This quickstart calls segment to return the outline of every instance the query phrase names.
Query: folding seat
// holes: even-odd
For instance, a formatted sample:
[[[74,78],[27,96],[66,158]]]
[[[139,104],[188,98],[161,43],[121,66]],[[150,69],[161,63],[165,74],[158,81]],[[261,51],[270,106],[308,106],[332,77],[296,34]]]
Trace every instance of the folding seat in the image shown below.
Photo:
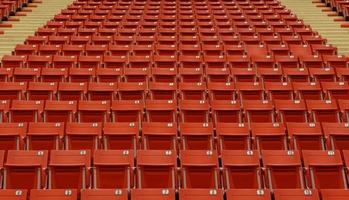
[[[62,45],[62,50],[61,50],[63,55],[66,56],[79,56],[83,54],[85,50],[85,49],[84,45],[73,45],[69,44],[71,45]]]
[[[308,70],[305,68],[283,68],[283,73],[286,78],[287,78],[287,81],[289,81],[293,83],[298,82],[308,82],[310,78],[309,75]],[[308,83],[302,83],[305,84],[310,84]],[[301,85],[303,84],[301,83],[300,83]],[[296,90],[295,87],[294,89]],[[293,86],[294,88],[294,85]]]
[[[201,82],[196,83],[184,82],[180,82],[179,84],[179,88],[180,94],[179,92],[180,98],[180,99],[185,100],[205,100],[206,98],[206,84]]]
[[[349,79],[349,68],[337,68],[335,69],[337,78],[339,81],[348,81]]]
[[[293,54],[294,52],[292,46],[301,46],[303,41],[302,42],[302,37],[301,39],[300,35],[293,33],[293,35],[284,35],[280,36],[282,37],[283,44],[284,43],[290,46],[290,49]],[[296,55],[299,56],[299,54]]]
[[[132,61],[137,68],[138,64],[146,63],[150,62],[150,60],[149,58],[153,55],[154,47],[153,45],[132,45],[132,50],[131,52],[132,56],[130,56],[130,62]],[[146,64],[144,65],[148,65],[150,64]]]
[[[68,188],[85,189],[90,186],[90,178],[91,158],[91,154],[90,150],[51,150],[50,154],[50,158],[48,172],[49,179],[48,180],[48,189],[63,189]]]
[[[179,80],[180,82],[195,83],[202,83],[204,80],[204,75],[203,68],[197,67],[199,68],[179,68]]]
[[[175,151],[167,150],[138,150],[137,153],[137,188],[166,188],[175,189],[177,185],[177,178],[176,174],[177,166],[177,157]],[[156,175],[157,179],[155,181],[154,178]]]
[[[4,190],[0,190],[0,197],[1,199],[12,200],[27,200],[27,190],[10,189],[2,189]]]
[[[38,151],[30,150],[26,151],[8,150],[7,154],[7,158],[4,164],[4,180],[3,189],[19,189],[17,188],[25,189],[40,189],[46,187],[46,177],[45,170],[47,169],[48,157],[48,151]]]
[[[320,150],[325,148],[324,137],[322,133],[322,131],[320,123],[287,123],[287,128],[290,141],[290,145],[292,149],[309,150]]]
[[[269,189],[293,189],[297,188],[302,189],[306,187],[304,180],[302,164],[301,159],[300,152],[296,151],[262,150],[262,155],[263,165],[265,168],[264,170],[266,178],[266,184]]]
[[[212,59],[214,55],[215,57],[219,56],[223,56],[224,48],[224,47],[225,46],[217,44],[219,45],[202,45],[201,50],[205,58],[207,55],[209,59],[212,55]]]
[[[319,100],[323,99],[323,96],[321,87],[319,83],[317,82],[293,82],[292,84],[296,95],[295,97],[296,99],[313,100]]]
[[[294,97],[292,85],[288,82],[265,82],[264,85],[265,90],[270,100],[290,100],[294,99]]]
[[[335,68],[329,67],[325,67],[327,68],[309,68],[309,74],[313,80],[323,82],[331,82],[336,81],[336,73],[334,69]]]
[[[222,175],[224,186],[224,188],[228,189],[258,189],[263,188],[264,182],[263,184],[262,173],[260,166],[259,156],[257,151],[243,150],[224,150],[221,152],[222,168],[223,168]]]
[[[147,100],[145,105],[146,107],[146,120],[149,122],[157,122],[172,123],[176,122],[177,118],[177,104],[176,100]]]
[[[271,198],[271,194],[269,190],[265,189],[230,189],[226,191],[226,194],[227,200],[270,200]]]
[[[225,68],[227,67],[226,58],[225,56],[221,55],[204,55],[205,68],[207,69],[212,68]]]
[[[104,56],[103,59],[103,66],[106,68],[115,68],[122,69],[126,67],[127,61],[128,58],[125,56]]]
[[[326,95],[326,99],[330,99],[328,100],[334,99],[332,100],[338,99],[336,100],[343,99],[349,99],[349,87],[348,83],[344,82],[322,82],[321,85],[323,90]]]
[[[52,57],[50,56],[46,56],[32,55],[28,55],[27,60],[27,67],[32,68],[46,68],[50,66],[52,59]]]
[[[61,149],[62,145],[61,139],[64,137],[64,124],[60,123],[44,123],[41,122],[37,123],[29,123],[28,130],[26,134],[26,149],[33,150],[50,150],[57,149],[55,150]]]
[[[349,137],[348,138],[349,133],[348,124],[346,123],[327,123],[323,122],[322,125],[323,130],[326,140],[327,145],[327,149],[332,150],[336,149],[343,150],[347,150],[349,146],[348,147]]]
[[[121,100],[143,100],[145,99],[146,91],[147,88],[146,83],[140,82],[119,82],[118,85],[118,98]]]
[[[129,47],[127,46],[132,44],[134,40],[132,36],[125,36],[119,35],[115,35],[114,37],[114,41],[115,45],[121,45],[119,46]]]
[[[311,60],[317,61],[317,59],[316,57],[314,58],[311,48],[309,45],[294,44],[290,44],[289,47],[290,51],[292,54],[293,55],[298,57],[303,56],[310,56],[308,57],[309,61],[313,61]]]
[[[225,31],[221,31],[221,41],[224,45],[241,45],[241,42],[238,36],[234,31],[233,33],[233,29],[230,29],[229,27],[229,29]],[[222,32],[229,33],[229,35],[222,35],[223,33]]]
[[[0,68],[0,82],[6,82],[10,81],[13,75],[13,68]]]
[[[106,55],[108,50],[108,46],[106,45],[97,45],[95,44],[91,45],[87,44],[85,47],[85,51],[87,56],[101,56]]]
[[[238,95],[238,99],[239,97],[241,101],[250,100],[263,100],[265,95],[264,96],[263,86],[264,85],[259,82],[236,82],[235,84],[235,88],[236,88]]]
[[[162,56],[158,55],[154,55],[153,58],[154,67],[157,68],[172,68],[176,69],[177,67],[177,57],[174,55],[169,56],[163,55]]]
[[[135,150],[139,147],[138,138],[139,127],[132,122],[130,123],[122,123],[118,122],[120,123],[105,123],[103,129],[103,145],[104,149],[109,149],[122,150],[127,149],[131,150]]]
[[[25,123],[1,123],[0,126],[0,140],[1,138],[0,145],[0,149],[3,150],[19,150],[23,149],[23,144],[24,146],[23,139],[27,131],[27,124]]]
[[[271,55],[276,56],[289,56],[290,52],[290,50],[287,44],[269,44],[268,43],[267,48]]]
[[[97,21],[93,21],[90,19],[91,17],[95,17],[95,15],[93,15],[90,13],[89,12],[90,17],[89,15],[89,20],[91,21],[84,21],[84,27],[88,29],[95,29],[97,32],[96,28],[97,29],[101,26],[101,22]]]
[[[259,100],[244,100],[243,103],[243,107],[245,114],[245,118],[246,122],[251,123],[270,123],[275,121],[274,112],[273,113],[274,108],[274,104],[270,101],[264,100],[263,101]]]
[[[275,107],[277,116],[279,121],[283,123],[290,122],[297,122],[299,123],[308,121],[307,113],[306,104],[304,100],[286,100],[278,99],[274,101],[274,103]]]
[[[145,199],[150,198],[148,199],[165,200],[175,200],[175,195],[176,197],[175,190],[173,189],[160,189],[148,188],[146,189],[132,189],[131,192],[131,199],[138,200]]]
[[[37,45],[21,44],[17,44],[15,47],[14,51],[14,55],[18,56],[22,56],[22,55],[24,56],[29,55],[36,54],[38,48]]]
[[[75,115],[77,108],[77,102],[73,101],[46,101],[43,116],[44,122],[73,122],[75,119]]]
[[[154,38],[155,30],[154,30],[150,32],[148,32],[146,33],[150,35],[148,36],[149,35],[145,35],[135,36],[134,39],[134,43],[137,45],[134,47],[141,46],[146,47],[144,46],[152,47],[152,49],[156,39]],[[139,34],[142,34],[142,32],[139,32]]]
[[[218,189],[220,186],[220,182],[218,166],[218,157],[216,151],[196,150],[184,150],[180,152],[181,168],[181,185],[183,189],[189,188],[204,189]]]
[[[40,75],[41,68],[14,68],[13,73],[13,81],[18,82],[22,82],[37,81]]]
[[[311,47],[314,54],[325,56],[329,55],[330,56],[334,55],[337,56],[336,53],[337,55],[337,49],[336,47],[331,45],[332,44],[311,44]]]
[[[151,76],[151,80],[155,82],[153,83],[168,83],[166,84],[176,83],[177,81],[177,72],[176,68],[152,68]]]
[[[171,45],[169,46],[175,45],[177,44],[176,35],[175,37],[176,31],[173,31],[174,28],[169,28],[172,30],[168,33],[166,33],[166,34],[170,34],[169,36],[165,35],[165,32],[165,31],[161,29],[163,28],[158,28],[158,34],[156,38],[156,40],[157,44],[162,45]],[[160,48],[159,51],[161,51],[160,49],[162,48]]]
[[[180,56],[192,56],[190,57],[196,56],[200,56],[201,50],[201,46],[196,44],[194,45],[179,44],[178,49],[178,53],[179,51]]]
[[[202,56],[183,55],[179,55],[179,67],[182,68],[203,68],[203,60]]]
[[[88,86],[88,91],[87,96],[89,100],[102,100],[106,101],[110,100],[114,100],[117,90],[117,86],[116,84],[112,82],[109,83],[105,82],[90,82]]]
[[[83,149],[99,149],[100,145],[99,140],[101,138],[102,132],[102,124],[100,123],[93,123],[80,122],[76,123],[67,123],[66,125],[66,129],[65,133],[66,133],[64,140],[65,145],[65,149],[70,149],[74,150]]]
[[[245,51],[245,50],[244,46],[240,45],[226,45],[222,46],[224,47],[224,52],[226,53],[227,57],[232,56],[240,56],[244,55]]]
[[[283,76],[281,68],[277,67],[273,68],[264,68],[258,67],[257,70],[257,75],[260,79],[261,80],[266,83],[271,82],[275,82],[279,83],[283,81]]]
[[[176,45],[162,44],[157,44],[155,47],[155,54],[161,56],[176,56],[177,54],[177,47]]]
[[[348,57],[343,56],[339,55],[322,55],[323,61],[324,61],[326,66],[329,67],[333,67],[337,69],[338,68],[348,68],[349,64],[349,60]]]
[[[321,191],[321,195],[323,200],[337,199],[347,199],[349,197],[349,193],[347,189],[322,189]]]
[[[115,56],[128,56],[131,51],[131,46],[127,45],[115,45],[109,44],[108,50],[110,53],[110,55]]]
[[[91,36],[74,36],[74,35],[70,37],[70,44],[73,45],[85,45],[90,43]]]
[[[98,30],[100,31],[98,31],[100,35],[100,36],[93,35],[91,38],[91,43],[94,45],[108,45],[112,43],[113,42],[112,39],[112,35],[105,35],[104,36],[105,32],[101,32],[101,29]]]
[[[0,99],[3,100],[13,100],[17,99],[18,100],[25,99],[24,95],[27,87],[27,83],[23,82],[0,82]]]
[[[320,200],[319,194],[318,190],[314,189],[275,189],[274,191],[273,189],[275,200],[284,200],[288,199],[299,200],[305,199],[310,200]],[[322,190],[321,191],[322,193]]]
[[[245,149],[246,150],[251,148],[250,135],[248,126],[243,123],[227,123],[223,122],[221,123],[217,123],[215,124],[217,137],[217,144],[218,148],[220,151],[225,150],[241,150]]]
[[[60,27],[63,28],[69,28],[77,30],[76,29],[83,26],[83,22],[81,21],[71,21],[69,20],[65,22],[64,26]],[[60,29],[63,30],[65,29]]]
[[[345,173],[342,161],[341,154],[338,150],[330,151],[306,150],[302,151],[303,156],[304,164],[306,171],[306,177],[309,188],[318,189],[342,189],[347,188]]]
[[[282,40],[280,35],[277,33],[272,32],[272,35],[261,35],[261,41],[267,45],[267,49],[268,47],[268,45],[280,45],[282,44]],[[271,31],[272,31],[272,29],[268,29]]]
[[[83,83],[72,83],[60,82],[58,86],[57,99],[57,100],[64,101],[76,101],[85,99],[85,94],[87,91],[87,84]]]
[[[243,118],[242,119],[241,105],[239,101],[231,100],[233,101],[225,100],[211,100],[212,114],[213,119],[215,123],[215,124],[222,123],[239,123],[241,122]]]
[[[79,101],[78,104],[78,109],[77,118],[78,122],[95,122],[93,123],[100,122],[105,122],[110,120],[109,112],[110,105],[109,101],[105,101],[95,100],[93,101]]]
[[[66,36],[62,36],[58,35],[60,36],[49,36],[47,42],[48,45],[60,45],[68,44],[69,42],[70,36],[64,35]],[[50,52],[51,52],[56,49],[54,48],[48,48],[47,51]],[[40,46],[47,46],[45,45],[40,45],[39,47],[40,49]],[[42,52],[45,52],[45,49],[43,49],[44,51]],[[50,46],[52,47],[54,46]]]
[[[71,82],[75,82],[79,83],[86,82],[90,82],[94,81],[95,73],[95,68],[70,68],[69,73],[68,80]]]
[[[96,199],[105,200],[109,199],[110,200],[127,200],[128,198],[128,191],[125,189],[87,189],[81,191],[81,200],[91,200]]]
[[[57,84],[53,82],[52,83],[42,82],[29,82],[26,95],[27,95],[27,100],[53,100],[55,99],[55,95],[57,91]]]
[[[128,189],[133,188],[134,176],[133,178],[134,158],[133,151],[125,150],[94,150],[93,161],[94,166],[93,173],[93,188],[99,189],[103,188],[104,189],[120,188],[124,189]]]
[[[166,150],[170,149],[175,150],[177,147],[177,124],[175,123],[152,122],[144,122],[142,125],[142,139],[143,149],[158,150]]]
[[[288,147],[286,133],[286,129],[284,125],[283,124],[275,123],[253,123],[252,122],[251,127],[252,138],[254,138],[253,144],[255,149],[262,150],[286,150]]]
[[[312,122],[340,122],[340,118],[336,101],[326,100],[306,100],[307,107],[309,114],[310,112],[310,117]]]
[[[21,55],[20,56],[16,55],[5,55],[2,57],[1,64],[3,68],[19,68],[24,67],[25,64],[27,59],[27,56]]]
[[[253,65],[258,68],[275,68],[275,61],[274,57],[273,57],[269,55],[253,55],[255,56],[251,56],[251,60]]]
[[[79,68],[97,68],[101,67],[101,57],[99,56],[82,56],[80,55],[78,59],[78,64]]]
[[[322,44],[326,43],[326,40],[321,37],[321,35],[301,35],[301,37],[303,41],[304,42],[309,45],[318,44]]]
[[[54,55],[52,59],[52,67],[55,68],[67,68],[67,69],[75,67],[77,62],[77,57],[73,56],[64,56]],[[46,68],[41,68],[44,69]]]
[[[300,68],[300,64],[298,60],[298,57],[296,57],[292,55],[285,56],[281,55],[276,55],[275,58],[276,64],[283,69],[288,68]]]
[[[301,66],[309,68],[322,68],[324,67],[324,63],[321,57],[322,56],[307,54],[303,55],[300,55],[299,58]]]
[[[245,45],[245,50],[248,56],[252,56],[250,57],[257,56],[265,56],[269,54],[267,47],[265,45],[251,44],[249,45]]]
[[[121,100],[117,101],[113,101],[111,107],[112,118],[113,122],[122,122],[139,123],[144,120],[143,119],[143,114],[144,104],[142,101],[138,100]]]
[[[198,199],[218,200],[223,200],[224,198],[224,194],[223,190],[219,189],[181,189],[179,192],[179,198],[185,200],[196,199],[200,200]]]
[[[78,198],[78,191],[75,189],[51,189],[47,190],[43,189],[34,189],[30,191],[30,200],[41,200],[39,199],[53,200],[57,199],[64,200],[77,200]]]
[[[48,37],[44,36],[28,36],[25,41],[25,44],[34,45],[42,45],[46,43],[48,39]]]
[[[213,128],[213,124],[211,123],[181,123],[179,129],[181,141],[181,149],[185,150],[189,149],[190,150],[211,150],[215,149],[214,142]]]
[[[209,111],[210,107],[208,102],[203,100],[181,100],[179,103],[180,116],[179,117],[180,122],[195,123],[208,123],[210,120]]]
[[[13,100],[11,106],[9,113],[9,122],[36,122],[41,121],[42,117],[41,116],[43,109],[44,105],[44,101],[31,101]]]
[[[229,68],[225,67],[221,68],[206,68],[206,72],[207,82],[211,83],[212,82],[222,83],[226,83],[230,82],[231,78],[230,75]]]
[[[235,88],[234,84],[231,82],[209,82],[207,87],[208,91],[209,99],[212,100],[234,100],[236,99]]]

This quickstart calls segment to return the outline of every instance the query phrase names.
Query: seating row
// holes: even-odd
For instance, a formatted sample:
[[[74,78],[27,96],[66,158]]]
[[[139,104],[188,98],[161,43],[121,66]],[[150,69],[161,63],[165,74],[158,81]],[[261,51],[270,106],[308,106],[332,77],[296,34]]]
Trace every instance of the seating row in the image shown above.
[[[177,45],[176,42],[166,41],[157,41],[159,44],[145,44],[139,45],[135,44],[113,44],[107,45],[110,41],[103,41],[103,38],[92,38],[91,45],[87,39],[87,44],[73,45],[75,44],[65,44],[66,41],[60,41],[60,35],[54,38],[50,37],[41,44],[35,44],[36,42],[27,41],[32,44],[22,44],[15,47],[13,54],[18,56],[29,55],[53,56],[55,55],[74,56],[76,57],[84,55],[93,56],[109,56],[107,55],[117,56],[120,60],[124,55],[125,62],[137,58],[142,58],[150,61],[157,62],[161,60],[159,55],[169,62],[179,60],[179,57],[185,58],[185,56],[197,56],[202,62],[206,62],[223,55],[228,56],[236,56],[257,57],[270,56],[272,59],[279,60],[288,56],[295,59],[299,57],[305,57],[311,55],[318,55],[323,62],[339,60],[343,62],[349,59],[343,56],[336,56],[336,48],[330,45],[318,44],[303,45],[302,43],[291,42],[284,44],[280,42],[273,42],[262,40],[267,45],[247,45],[239,44],[239,38],[235,44],[181,44]],[[120,40],[114,40],[119,43],[123,41]],[[40,38],[35,35],[35,40]]]
[[[348,21],[349,13],[349,3],[347,1],[331,0],[325,0],[321,2],[327,3],[325,4],[330,7],[334,10],[340,15],[343,15]]]
[[[292,149],[307,150],[338,149],[349,150],[349,129],[347,123],[287,123],[283,124],[273,123],[252,123],[250,126],[243,123],[224,123],[220,122],[215,124],[209,123],[205,124],[201,123],[181,123],[178,125],[175,123],[145,122],[140,125],[136,123],[123,123],[119,122],[115,123],[52,123],[48,122],[28,123],[21,123],[4,123],[0,124],[0,149],[5,150],[21,150],[25,149],[36,150],[71,149],[110,149],[119,150],[126,149],[131,150],[142,149],[163,150],[170,149],[174,150],[179,149],[202,149],[200,150],[216,149],[220,151],[225,150],[246,150],[250,149],[265,150],[281,150]]]
[[[13,14],[28,4],[29,1],[25,0],[1,0],[0,3],[0,21],[4,19],[6,19],[12,14]]]
[[[347,179],[349,152],[313,150],[293,151],[281,151],[263,150],[260,155],[255,151],[223,151],[220,160],[216,151],[188,150],[179,151],[179,164],[177,164],[177,156],[172,150],[139,150],[135,152],[127,150],[97,150],[92,153],[88,150],[76,150],[26,151],[9,150],[6,154],[1,150],[4,180],[3,189],[62,189],[73,188],[77,189],[98,188],[117,188],[121,189],[142,188],[153,188],[184,189],[188,188],[207,189],[276,189],[347,189]],[[26,179],[18,179],[17,177],[26,175]]]
[[[189,200],[193,199],[228,200],[269,200],[273,199],[278,200],[286,200],[290,198],[294,200],[302,200],[306,198],[310,200],[320,200],[320,194],[322,200],[330,200],[334,198],[342,198],[344,199],[349,198],[348,190],[342,189],[324,189],[319,193],[319,190],[285,189],[275,189],[272,194],[268,189],[263,190],[247,189],[232,189],[225,192],[223,190],[205,189],[183,189],[179,190],[179,194],[177,198],[175,190],[169,189],[132,189],[130,195],[129,195],[127,190],[119,189],[91,189],[81,190],[80,195],[77,189],[62,189],[40,190],[30,189],[30,200],[39,200],[43,198],[47,200],[56,200],[57,198],[60,200],[75,200],[79,199],[84,200],[93,200],[97,198],[101,200],[141,200],[149,198],[155,200]],[[6,190],[0,190],[0,197],[15,200],[26,200],[29,194],[26,190],[13,190],[10,189]],[[223,197],[225,193],[226,198]]]

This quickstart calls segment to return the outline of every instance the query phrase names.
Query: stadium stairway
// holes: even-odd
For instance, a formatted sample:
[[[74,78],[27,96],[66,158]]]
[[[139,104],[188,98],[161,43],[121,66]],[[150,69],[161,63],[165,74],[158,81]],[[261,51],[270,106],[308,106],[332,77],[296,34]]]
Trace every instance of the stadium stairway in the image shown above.
[[[335,22],[332,17],[328,16],[328,12],[321,12],[325,7],[317,7],[313,2],[313,0],[280,0],[281,4],[285,5],[289,9],[300,18],[304,20],[305,23],[311,25],[311,27],[325,38],[327,39],[329,44],[335,45],[338,49],[338,53],[344,55],[349,55],[349,28],[341,28],[341,22]]]
[[[0,58],[6,54],[11,54],[11,52],[14,48],[16,44],[22,44],[29,35],[33,35],[38,28],[44,25],[47,21],[51,19],[63,9],[74,1],[72,0],[42,0],[42,3],[38,4],[38,8],[35,8],[33,12],[27,12],[27,16],[21,16],[19,21],[12,21],[12,27],[2,28],[5,33],[0,36]]]

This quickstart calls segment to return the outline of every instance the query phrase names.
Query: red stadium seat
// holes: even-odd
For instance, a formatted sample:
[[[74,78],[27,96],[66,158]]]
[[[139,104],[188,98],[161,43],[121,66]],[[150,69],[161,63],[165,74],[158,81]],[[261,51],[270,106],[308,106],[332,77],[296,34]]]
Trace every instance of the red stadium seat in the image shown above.
[[[245,121],[249,123],[270,123],[275,122],[275,118],[273,110],[274,110],[274,106],[271,101],[249,100],[244,100],[243,102],[243,106],[245,114]]]
[[[325,149],[323,138],[324,140],[320,123],[287,123],[288,137],[289,135],[290,144],[291,148],[297,150],[320,150]]]
[[[319,100],[323,99],[323,96],[320,84],[317,82],[293,82],[293,87],[296,94],[296,98],[298,99],[311,100]]]
[[[303,153],[304,165],[307,169],[306,174],[308,183],[310,188],[325,189],[343,189],[347,187],[346,179],[344,175],[345,174],[344,170],[341,156],[339,151],[321,151],[309,150],[305,150],[301,152]]]
[[[181,168],[181,177],[182,185],[183,189],[190,188],[204,188],[209,189],[216,188],[220,187],[220,181],[219,177],[218,164],[217,153],[216,151],[194,150],[184,150],[180,152]]]
[[[235,88],[234,84],[231,82],[208,82],[207,87],[209,98],[211,100],[234,100],[236,99]]]
[[[144,199],[163,200],[175,200],[175,190],[171,189],[132,189],[131,192],[131,199],[138,200]]]
[[[120,200],[127,200],[128,198],[127,190],[123,189],[88,189],[86,190],[82,190],[81,193],[81,200],[92,200],[98,198],[96,199],[101,199]]]
[[[77,200],[78,198],[78,191],[75,189],[52,189],[46,190],[40,189],[42,190],[35,189],[30,191],[30,200],[38,200],[42,199],[53,200],[57,199],[64,200]]]
[[[339,115],[336,101],[326,100],[325,101],[321,100],[308,100],[306,101],[307,107],[311,117],[311,121],[316,122],[340,122],[340,118]]]
[[[242,122],[243,116],[242,118],[241,105],[239,101],[219,100],[211,100],[212,116],[213,120],[215,124],[222,123],[238,123]]]
[[[77,102],[75,101],[46,101],[43,116],[45,122],[71,122],[75,121],[75,115],[77,108]]]
[[[16,189],[20,188],[27,189],[40,189],[46,187],[46,176],[45,171],[47,167],[48,157],[49,156],[47,151],[23,151],[9,150],[7,154],[7,158],[4,165],[5,169],[4,176],[4,181],[3,188],[8,189]]]
[[[149,122],[151,123],[143,123],[142,128],[142,141],[143,147],[144,149],[157,150],[174,150],[176,149],[177,141],[177,124],[169,123]]]
[[[173,100],[147,100],[145,105],[146,107],[146,120],[149,122],[157,122],[172,123],[176,122],[177,118],[177,102]]]
[[[251,126],[251,130],[252,136],[255,140],[253,144],[255,149],[262,150],[285,150],[288,148],[286,134],[286,129],[284,125],[283,124],[275,123],[252,123]]]
[[[257,189],[259,190],[253,189],[228,189],[226,193],[227,200],[269,200],[271,199],[271,195],[269,190],[265,189],[263,190]]]
[[[274,103],[276,111],[278,118],[279,121],[284,123],[287,122],[307,122],[308,120],[306,105],[305,101],[301,100],[275,100]]]
[[[248,100],[263,100],[265,95],[264,96],[263,85],[259,82],[237,82],[235,85],[237,90],[241,101]]]
[[[314,200],[320,200],[319,194],[318,190],[314,189],[276,189],[275,191],[274,189],[274,194],[275,200],[282,200],[286,199],[301,200],[305,199]]]
[[[345,199],[349,197],[349,193],[347,189],[322,189],[321,191],[321,195],[323,200],[340,199]]]
[[[120,123],[105,123],[103,129],[103,145],[104,149],[127,150],[136,150],[139,146],[137,136],[138,138],[139,126],[132,122],[130,123],[122,123],[118,122]]]
[[[83,100],[85,99],[85,95],[87,91],[87,84],[83,83],[70,83],[60,82],[58,86],[57,100],[70,101],[74,101]]]
[[[109,101],[79,101],[78,106],[77,121],[80,122],[103,122],[110,121],[109,113],[110,105]]]
[[[192,150],[210,150],[214,149],[213,129],[213,125],[210,123],[181,123],[179,128],[180,130],[181,144],[181,148],[185,150],[187,149]]]
[[[24,145],[23,140],[26,134],[27,130],[27,124],[25,123],[1,123],[0,126],[0,149],[3,150],[22,150]]]
[[[29,123],[28,130],[26,134],[26,149],[35,150],[48,150],[57,149],[55,150],[61,149],[62,145],[61,139],[64,137],[64,124],[58,123],[44,123],[38,122],[40,123]]]
[[[99,123],[67,123],[66,126],[65,147],[67,149],[77,149],[75,150],[82,149],[98,149],[100,145],[99,142],[102,132],[102,125]]]
[[[197,199],[218,200],[223,200],[224,198],[223,196],[224,192],[220,189],[181,189],[179,193],[179,198],[185,200]]]
[[[54,100],[57,90],[57,84],[53,82],[52,83],[48,83],[42,82],[44,83],[38,82],[29,82],[27,90],[27,99],[30,100]]]
[[[348,150],[349,148],[348,143],[349,145],[349,131],[348,127],[349,127],[347,123],[329,123],[323,122],[322,125],[323,131],[326,138],[327,148],[327,149],[332,150],[337,149],[342,150]]]
[[[93,157],[94,158],[93,163],[95,167],[93,171],[94,181],[94,188],[101,189],[101,188],[105,189],[120,188],[125,189],[129,189],[133,187],[133,169],[134,167],[133,162],[134,160],[133,155],[133,151],[125,150],[96,150]]]
[[[136,100],[135,101],[131,100],[121,100],[117,101],[113,101],[111,105],[112,118],[113,122],[127,122],[140,123],[143,119],[143,114],[144,104],[142,101]]]
[[[139,150],[137,153],[137,177],[138,179],[137,184],[137,188],[170,188],[175,189],[177,184],[177,178],[176,174],[177,164],[177,157],[174,151],[168,150]],[[154,177],[158,177],[155,181]]]
[[[1,199],[14,200],[27,200],[27,190],[10,189],[5,189],[7,190],[2,189],[4,190],[0,190],[0,197]]]
[[[262,173],[260,167],[259,157],[257,151],[241,150],[225,150],[221,152],[223,172],[224,187],[228,189],[259,189],[265,186],[261,178]]]
[[[150,99],[155,100],[175,100],[177,96],[177,84],[173,83],[174,82],[169,83],[165,82],[150,82],[149,85],[149,95]]]
[[[12,103],[10,110],[9,117],[9,122],[38,122],[42,119],[41,115],[43,111],[44,105],[44,101],[31,101],[13,100]]]
[[[181,100],[179,103],[179,107],[180,113],[179,120],[180,122],[195,123],[206,123],[210,122],[209,109],[210,107],[208,102],[207,101],[199,100],[201,101],[195,100]]]
[[[265,171],[267,178],[268,176],[266,183],[269,189],[293,189],[297,188],[302,189],[306,187],[303,175],[303,171],[300,154],[298,151],[283,151],[267,150],[263,150],[262,153],[263,166],[265,167]]]
[[[270,100],[290,100],[294,99],[294,95],[292,86],[290,83],[286,82],[265,82],[264,85],[265,90]]]
[[[89,150],[66,150],[62,151],[58,150],[52,150],[50,154],[49,168],[48,171],[49,176],[48,185],[48,189],[62,189],[69,188],[84,189],[90,186],[90,176],[91,158],[91,154]]]

